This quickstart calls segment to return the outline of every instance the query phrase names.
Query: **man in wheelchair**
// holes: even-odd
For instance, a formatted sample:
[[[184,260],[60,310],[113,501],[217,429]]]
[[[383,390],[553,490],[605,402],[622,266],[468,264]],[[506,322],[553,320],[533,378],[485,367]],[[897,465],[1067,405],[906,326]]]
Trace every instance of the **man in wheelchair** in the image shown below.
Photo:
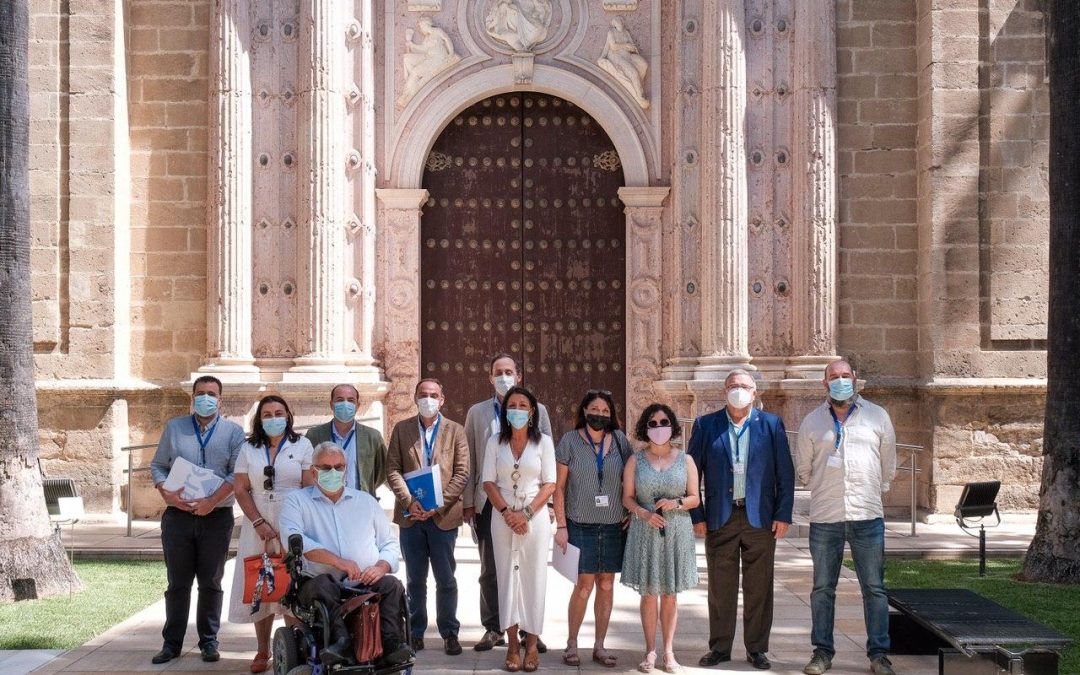
[[[345,454],[337,444],[326,442],[315,448],[311,470],[316,480],[316,485],[293,491],[286,499],[279,517],[279,530],[283,539],[293,543],[301,540],[305,574],[313,575],[299,583],[296,599],[302,607],[311,607],[317,601],[323,604],[330,617],[330,645],[322,650],[321,659],[326,666],[347,663],[352,659],[352,643],[342,612],[343,598],[354,594],[352,589],[363,586],[379,595],[380,627],[383,652],[379,666],[409,663],[413,655],[404,638],[401,619],[405,610],[403,584],[391,574],[398,568],[400,549],[389,520],[375,499],[369,494],[344,486],[343,481],[347,464]]]

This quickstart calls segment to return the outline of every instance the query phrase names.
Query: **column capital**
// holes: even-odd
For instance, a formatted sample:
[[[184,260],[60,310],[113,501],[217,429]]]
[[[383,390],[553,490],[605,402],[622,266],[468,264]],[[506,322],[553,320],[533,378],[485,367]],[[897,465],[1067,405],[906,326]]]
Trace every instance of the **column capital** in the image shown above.
[[[651,186],[647,187],[625,187],[619,188],[618,193],[619,198],[627,208],[656,207],[662,207],[665,200],[670,192],[670,187],[666,186]]]
[[[392,210],[402,210],[419,209],[429,197],[429,191],[422,188],[383,188],[375,190],[378,200],[384,208]]]

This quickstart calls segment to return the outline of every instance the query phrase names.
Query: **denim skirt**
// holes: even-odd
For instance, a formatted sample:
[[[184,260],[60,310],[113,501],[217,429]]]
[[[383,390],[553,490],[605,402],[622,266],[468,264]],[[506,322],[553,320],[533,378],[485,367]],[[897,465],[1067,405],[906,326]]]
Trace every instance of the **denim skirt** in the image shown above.
[[[569,543],[580,549],[579,574],[614,573],[622,571],[625,542],[625,532],[620,524],[600,524],[578,523],[568,520],[567,525]]]

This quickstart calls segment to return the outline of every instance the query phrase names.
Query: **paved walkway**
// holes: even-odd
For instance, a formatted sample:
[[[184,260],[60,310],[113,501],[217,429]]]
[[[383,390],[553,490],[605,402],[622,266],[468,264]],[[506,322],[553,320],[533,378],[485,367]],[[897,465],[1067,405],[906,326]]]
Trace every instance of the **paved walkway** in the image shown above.
[[[160,648],[164,606],[161,600],[79,648],[66,652],[33,672],[43,673],[132,673],[162,671],[168,673],[245,672],[255,649],[252,627],[223,623],[221,638],[222,661],[205,665],[192,644],[181,658],[163,666],[152,666],[149,657]],[[774,623],[770,653],[774,673],[799,673],[809,657],[811,566],[804,526],[793,528],[793,535],[778,544]],[[588,650],[583,650],[583,664],[579,670],[562,665],[560,655],[566,633],[566,601],[572,586],[553,572],[549,575],[545,639],[553,650],[541,658],[541,669],[552,671],[631,672],[642,657],[642,638],[637,608],[638,596],[630,589],[618,585],[607,646],[619,656],[619,667],[608,670],[587,660]],[[460,600],[459,614],[465,653],[455,658],[444,655],[433,624],[427,636],[428,648],[419,655],[416,672],[488,672],[502,668],[503,648],[479,655],[470,648],[480,636],[477,601],[474,582],[479,570],[477,550],[464,528],[457,547]],[[713,669],[697,669],[696,661],[707,648],[707,616],[703,546],[698,541],[701,587],[681,595],[675,653],[690,673],[756,672],[744,661],[741,646],[735,648],[735,661]],[[838,590],[836,618],[837,655],[831,674],[868,673],[864,652],[865,637],[859,588],[853,574],[844,568]],[[889,555],[971,556],[978,548],[977,539],[965,535],[952,523],[919,524],[917,537],[911,538],[909,522],[889,521],[886,546]],[[136,523],[135,536],[127,539],[123,523],[102,521],[77,525],[74,540],[79,554],[160,555],[159,534],[154,523]],[[1002,527],[988,531],[991,552],[1019,554],[1025,549],[1034,529],[1034,515],[1007,516]],[[936,657],[896,656],[892,659],[899,673],[936,673]],[[587,619],[579,643],[587,648],[592,645],[591,619]],[[433,580],[429,589],[429,614],[434,621]],[[18,672],[0,662],[3,673]],[[194,626],[188,630],[188,641],[193,642]],[[233,573],[230,561],[226,574]]]

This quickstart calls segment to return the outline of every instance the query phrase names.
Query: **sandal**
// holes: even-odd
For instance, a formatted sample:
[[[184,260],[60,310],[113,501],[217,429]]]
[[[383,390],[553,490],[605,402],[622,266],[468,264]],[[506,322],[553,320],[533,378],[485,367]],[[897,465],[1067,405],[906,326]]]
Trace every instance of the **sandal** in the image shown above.
[[[522,667],[522,670],[526,672],[535,672],[539,666],[539,652],[535,643],[527,648]]]
[[[637,669],[640,672],[645,673],[649,673],[654,669],[656,658],[656,652],[654,650],[646,653],[644,660],[638,664]]]
[[[269,668],[270,655],[260,651],[257,653],[250,666],[250,672],[255,673],[261,673],[267,671]]]
[[[674,652],[665,652],[662,665],[662,670],[667,673],[682,673],[683,668],[675,659]]]
[[[514,650],[508,649],[506,658],[504,664],[505,670],[509,672],[518,672],[521,668],[521,655],[519,650]]]
[[[592,660],[597,663],[609,668],[617,666],[617,657],[609,652],[603,647],[598,648],[594,648],[592,652]]]
[[[579,657],[576,644],[573,646],[567,646],[563,653],[562,660],[565,665],[572,666],[580,666],[580,657]]]

